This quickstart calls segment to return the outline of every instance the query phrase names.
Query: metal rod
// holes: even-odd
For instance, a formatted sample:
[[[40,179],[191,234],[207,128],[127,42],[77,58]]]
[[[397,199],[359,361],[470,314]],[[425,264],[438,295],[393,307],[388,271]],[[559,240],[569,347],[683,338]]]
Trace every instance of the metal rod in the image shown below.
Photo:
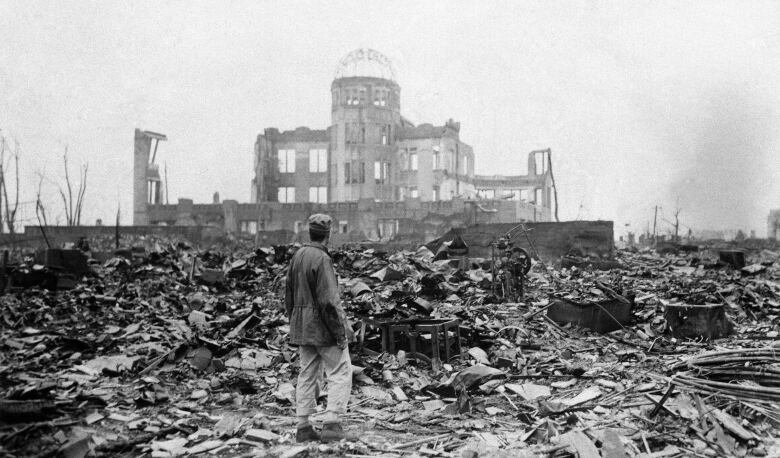
[[[154,150],[150,164],[154,164],[156,157],[157,149],[159,145],[159,139],[155,139],[155,145]]]

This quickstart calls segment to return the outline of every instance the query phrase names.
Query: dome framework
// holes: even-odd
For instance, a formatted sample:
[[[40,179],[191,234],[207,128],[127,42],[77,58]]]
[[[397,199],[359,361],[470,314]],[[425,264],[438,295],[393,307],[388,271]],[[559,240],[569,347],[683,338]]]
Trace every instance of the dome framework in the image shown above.
[[[375,77],[395,81],[396,76],[394,68],[391,61],[383,54],[375,50],[366,48],[360,48],[349,53],[340,60],[334,73],[334,79],[349,77]]]

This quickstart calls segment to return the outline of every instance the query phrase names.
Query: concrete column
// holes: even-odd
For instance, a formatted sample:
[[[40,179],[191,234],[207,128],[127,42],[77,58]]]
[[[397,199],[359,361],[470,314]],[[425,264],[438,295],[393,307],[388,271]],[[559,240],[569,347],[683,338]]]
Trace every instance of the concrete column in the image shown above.
[[[151,138],[146,135],[139,129],[135,129],[134,142],[133,192],[133,225],[149,225],[147,207],[148,196],[147,179],[147,170],[151,146]]]
[[[193,217],[193,200],[191,199],[179,198],[176,210],[176,226],[194,226],[196,223]]]
[[[233,234],[238,233],[239,224],[238,219],[238,202],[235,200],[224,200],[222,204],[224,213],[224,231],[228,234]]]

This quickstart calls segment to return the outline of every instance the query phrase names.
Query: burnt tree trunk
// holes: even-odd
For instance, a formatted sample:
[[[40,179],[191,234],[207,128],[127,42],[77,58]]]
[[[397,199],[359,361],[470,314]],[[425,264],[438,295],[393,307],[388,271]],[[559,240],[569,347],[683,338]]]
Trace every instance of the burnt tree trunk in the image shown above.
[[[725,308],[723,304],[692,305],[684,304],[668,304],[665,309],[666,329],[673,336],[679,338],[698,338],[713,339],[732,334],[734,326],[730,319],[725,315]]]

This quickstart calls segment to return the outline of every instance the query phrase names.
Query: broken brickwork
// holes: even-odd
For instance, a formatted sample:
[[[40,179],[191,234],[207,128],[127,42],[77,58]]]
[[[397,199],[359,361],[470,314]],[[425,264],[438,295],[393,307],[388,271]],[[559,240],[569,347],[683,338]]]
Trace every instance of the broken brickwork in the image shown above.
[[[174,238],[138,235],[105,261],[90,260],[90,272],[67,284],[41,288],[14,283],[18,277],[57,268],[37,265],[32,259],[9,267],[12,278],[3,295],[0,325],[0,452],[3,456],[209,456],[527,456],[567,457],[778,456],[777,413],[780,409],[778,338],[780,302],[780,252],[750,249],[742,270],[720,262],[716,253],[659,254],[648,249],[616,252],[621,269],[555,268],[536,263],[528,274],[524,300],[506,303],[491,293],[490,267],[476,257],[466,266],[454,259],[438,259],[430,249],[392,252],[370,249],[330,251],[343,288],[342,302],[358,336],[349,349],[354,364],[352,396],[343,422],[348,438],[336,444],[295,443],[295,381],[299,360],[287,337],[290,328],[282,310],[283,277],[294,246],[261,247],[237,244],[224,251],[201,250]],[[721,303],[724,316],[733,323],[733,335],[679,334],[680,315],[669,321],[670,308]],[[564,317],[553,309],[561,300],[578,306]],[[631,303],[628,315],[608,305],[611,300]],[[324,420],[319,412],[311,418],[318,429]]]

